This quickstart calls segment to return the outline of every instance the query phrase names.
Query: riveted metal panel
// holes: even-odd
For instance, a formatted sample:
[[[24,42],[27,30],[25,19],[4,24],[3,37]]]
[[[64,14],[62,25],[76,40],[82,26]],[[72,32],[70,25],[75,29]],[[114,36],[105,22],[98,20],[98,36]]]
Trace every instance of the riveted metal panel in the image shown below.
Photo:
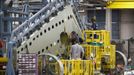
[[[72,7],[70,6],[66,6],[64,10],[59,12],[57,16],[53,17],[50,18],[50,22],[48,23],[43,24],[43,25],[40,30],[38,30],[31,35],[30,37],[31,38],[23,42],[21,46],[17,48],[18,53],[26,53],[27,51],[28,48],[28,51],[31,53],[36,53],[40,54],[46,52],[54,54],[60,51],[61,52],[65,51],[64,50],[64,47],[61,48],[61,45],[59,39],[60,41],[60,33],[64,31],[64,28],[68,34],[69,33],[73,31],[75,31],[79,33],[77,34],[81,34],[81,31],[76,19],[74,13],[73,15]],[[25,47],[27,46],[27,47],[26,49]],[[45,31],[46,29],[46,33]],[[71,16],[73,17],[70,17]]]

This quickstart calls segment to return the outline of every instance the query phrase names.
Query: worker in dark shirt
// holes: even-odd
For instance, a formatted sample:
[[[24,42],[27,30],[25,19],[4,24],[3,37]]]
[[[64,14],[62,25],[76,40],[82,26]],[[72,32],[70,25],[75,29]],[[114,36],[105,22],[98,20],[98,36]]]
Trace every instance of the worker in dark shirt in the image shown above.
[[[94,16],[91,20],[92,26],[91,24],[91,29],[94,30],[98,30],[98,25],[96,23],[96,18]]]

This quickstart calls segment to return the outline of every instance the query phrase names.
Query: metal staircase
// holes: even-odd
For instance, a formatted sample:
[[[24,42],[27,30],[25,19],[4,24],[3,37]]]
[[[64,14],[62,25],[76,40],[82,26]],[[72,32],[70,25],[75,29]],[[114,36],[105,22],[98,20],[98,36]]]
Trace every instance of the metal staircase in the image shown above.
[[[52,15],[52,13],[55,13],[58,9],[62,9],[64,4],[64,2],[63,1],[59,2],[57,1],[53,1],[55,2],[50,3],[43,8],[38,12],[23,23],[18,27],[12,31],[11,39],[13,39],[15,41],[16,40],[20,41],[21,39],[21,42],[24,37],[24,35],[25,37],[27,33],[28,34],[32,29],[33,31],[35,27],[40,25],[40,23],[44,21],[46,19]]]
[[[81,29],[83,30],[87,29],[85,27],[87,26],[84,26],[84,24],[81,19],[80,16],[79,11],[78,13],[79,9],[78,10],[79,6],[78,4],[80,3],[75,2],[77,3],[74,3],[73,7],[74,5],[74,12],[77,20]]]

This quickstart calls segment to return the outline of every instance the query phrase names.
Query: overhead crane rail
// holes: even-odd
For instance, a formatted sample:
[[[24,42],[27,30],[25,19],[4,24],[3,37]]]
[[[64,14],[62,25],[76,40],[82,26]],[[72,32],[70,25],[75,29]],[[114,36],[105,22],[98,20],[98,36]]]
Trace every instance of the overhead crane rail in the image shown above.
[[[110,0],[109,2],[108,0],[106,7],[112,9],[134,9],[134,0]]]

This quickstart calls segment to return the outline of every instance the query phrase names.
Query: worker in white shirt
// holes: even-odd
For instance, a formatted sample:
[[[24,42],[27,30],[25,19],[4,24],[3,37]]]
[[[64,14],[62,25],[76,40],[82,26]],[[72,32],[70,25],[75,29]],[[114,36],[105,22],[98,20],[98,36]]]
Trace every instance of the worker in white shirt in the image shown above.
[[[73,46],[72,44],[70,52],[71,54],[71,59],[81,59],[84,55],[84,50],[82,46],[78,44],[77,40],[75,39],[73,39]]]

